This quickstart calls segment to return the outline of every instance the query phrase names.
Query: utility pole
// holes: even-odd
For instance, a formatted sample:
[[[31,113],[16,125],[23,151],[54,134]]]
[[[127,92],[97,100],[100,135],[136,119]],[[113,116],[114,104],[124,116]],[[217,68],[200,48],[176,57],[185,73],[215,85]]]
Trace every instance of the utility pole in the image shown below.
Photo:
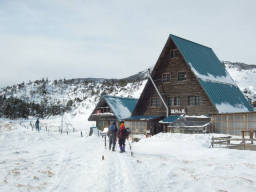
[[[62,100],[62,105],[61,114],[62,112],[61,117],[61,132],[63,132],[63,127],[64,113],[64,100],[63,89],[63,85],[64,81],[63,80],[61,88]]]

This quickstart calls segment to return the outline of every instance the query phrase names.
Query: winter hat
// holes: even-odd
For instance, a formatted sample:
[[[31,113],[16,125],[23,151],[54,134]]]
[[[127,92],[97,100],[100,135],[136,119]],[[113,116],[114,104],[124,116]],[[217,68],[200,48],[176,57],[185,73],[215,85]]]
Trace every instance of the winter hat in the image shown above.
[[[121,123],[120,128],[120,130],[123,130],[125,128],[124,123]]]

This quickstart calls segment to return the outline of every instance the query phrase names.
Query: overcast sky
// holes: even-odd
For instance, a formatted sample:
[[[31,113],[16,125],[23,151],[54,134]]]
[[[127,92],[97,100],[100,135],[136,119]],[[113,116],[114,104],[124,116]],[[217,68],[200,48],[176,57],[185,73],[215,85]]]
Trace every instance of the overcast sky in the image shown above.
[[[93,0],[89,1],[83,0],[0,0],[0,87],[24,81],[46,78],[52,79],[69,78],[96,77],[118,78],[129,76],[154,65],[170,33],[211,47],[221,60],[226,60],[244,62],[250,64],[256,64],[256,0],[250,0],[159,0],[155,1],[145,0],[131,0],[127,1],[117,0]]]

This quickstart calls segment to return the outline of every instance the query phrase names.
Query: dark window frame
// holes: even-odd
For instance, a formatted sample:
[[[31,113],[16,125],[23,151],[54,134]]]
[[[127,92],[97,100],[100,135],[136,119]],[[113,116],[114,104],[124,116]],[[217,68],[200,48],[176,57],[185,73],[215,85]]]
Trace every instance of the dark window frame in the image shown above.
[[[179,81],[183,81],[187,80],[187,72],[183,71],[182,72],[178,72],[178,76],[177,74],[178,78],[177,76],[178,80]],[[181,77],[181,75],[182,75],[182,76]]]
[[[178,49],[170,49],[170,58],[173,58],[178,56]]]
[[[171,73],[162,73],[162,82],[170,82],[171,80]]]
[[[153,96],[152,98],[151,96],[150,102],[150,106],[153,107],[159,107],[160,105],[160,101],[159,97],[155,96]]]
[[[181,106],[181,97],[179,96],[170,96],[169,95],[168,100],[167,104],[168,102],[168,106]]]
[[[188,105],[200,105],[201,103],[201,96],[188,96]]]

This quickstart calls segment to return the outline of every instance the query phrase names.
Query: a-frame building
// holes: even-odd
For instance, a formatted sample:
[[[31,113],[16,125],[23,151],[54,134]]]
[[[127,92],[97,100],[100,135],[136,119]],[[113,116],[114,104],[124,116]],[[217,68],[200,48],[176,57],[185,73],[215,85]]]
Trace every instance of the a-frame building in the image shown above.
[[[151,73],[152,78],[169,109],[168,117],[166,117],[166,110],[151,81],[148,81],[136,105],[131,117],[126,120],[129,127],[137,132],[141,132],[149,131],[153,134],[163,130],[163,124],[159,124],[159,121],[168,123],[176,120],[178,116],[182,114],[195,115],[207,115],[219,113],[241,112],[252,111],[252,107],[226,70],[224,66],[217,57],[211,48],[205,46],[170,34],[169,37]]]

